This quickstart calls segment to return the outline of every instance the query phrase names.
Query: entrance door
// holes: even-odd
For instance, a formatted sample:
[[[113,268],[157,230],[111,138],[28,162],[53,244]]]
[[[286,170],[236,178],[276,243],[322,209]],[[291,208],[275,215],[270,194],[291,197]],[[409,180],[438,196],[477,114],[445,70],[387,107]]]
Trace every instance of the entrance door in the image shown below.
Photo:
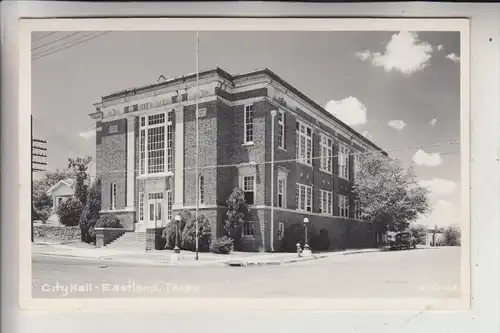
[[[162,227],[163,203],[163,192],[156,192],[154,193],[148,193],[148,203],[149,227],[151,228]]]

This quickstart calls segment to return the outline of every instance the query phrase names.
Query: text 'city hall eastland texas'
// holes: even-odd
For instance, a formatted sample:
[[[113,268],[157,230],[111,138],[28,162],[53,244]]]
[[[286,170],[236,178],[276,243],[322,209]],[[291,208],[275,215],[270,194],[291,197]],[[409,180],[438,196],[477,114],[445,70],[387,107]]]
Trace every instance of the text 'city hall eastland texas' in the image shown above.
[[[199,199],[199,212],[210,221],[214,235],[219,236],[225,234],[223,226],[226,215],[226,201],[235,187],[240,187],[244,192],[250,212],[242,228],[242,250],[255,251],[278,251],[287,226],[301,222],[307,216],[310,225],[317,232],[324,228],[328,233],[332,248],[369,247],[378,245],[382,238],[382,226],[372,221],[363,221],[357,218],[350,193],[361,153],[374,150],[386,154],[381,149],[332,115],[270,70],[266,69],[234,75],[217,68],[199,73],[198,87],[195,73],[150,85],[121,91],[104,97],[95,105],[96,111],[90,115],[96,120],[96,170],[102,181],[102,213],[116,213],[126,231],[151,233],[163,229],[182,210],[194,210]],[[199,88],[199,139],[198,182],[196,178],[196,95]],[[199,186],[199,195],[197,199],[195,186]]]

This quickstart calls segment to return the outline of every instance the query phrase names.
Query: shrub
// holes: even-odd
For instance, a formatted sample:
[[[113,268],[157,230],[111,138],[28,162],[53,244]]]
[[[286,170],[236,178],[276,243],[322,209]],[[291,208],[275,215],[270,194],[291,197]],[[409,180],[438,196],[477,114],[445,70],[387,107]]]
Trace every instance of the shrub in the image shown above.
[[[310,246],[316,250],[320,251],[324,251],[329,249],[331,245],[331,242],[328,233],[329,232],[325,229],[321,229],[319,233],[320,234],[315,236],[311,239],[311,243]]]
[[[232,252],[233,251],[234,243],[233,239],[230,238],[226,236],[224,236],[216,239],[211,242],[210,247],[210,252],[218,254],[228,254]]]
[[[248,214],[248,209],[245,198],[244,193],[240,188],[237,187],[233,189],[231,194],[226,202],[228,209],[226,213],[226,219],[224,224],[224,228],[227,236],[228,236],[234,240],[234,244],[237,249],[241,248],[240,247],[241,231],[242,224],[246,215]]]
[[[207,252],[209,249],[212,236],[212,232],[210,222],[205,216],[201,215],[198,218],[198,237],[199,241],[198,248],[200,252]],[[183,229],[182,233],[181,244],[182,249],[186,250],[195,251],[196,249],[196,218],[194,217],[188,221]]]
[[[175,247],[176,235],[176,220],[171,220],[173,221],[169,222],[162,232],[162,238],[165,242],[165,249],[172,249]],[[182,233],[185,226],[188,221],[191,220],[191,212],[187,210],[183,210],[180,214],[181,219],[178,232],[179,240],[179,247],[182,242]]]
[[[454,226],[450,226],[444,230],[442,242],[441,246],[460,246],[461,244],[461,232],[459,228]]]
[[[57,214],[59,217],[60,223],[66,226],[77,226],[79,223],[80,217],[82,213],[83,207],[82,203],[77,199],[73,197],[67,200],[59,205],[57,210]]]
[[[296,252],[296,244],[300,243],[302,247],[304,246],[305,232],[305,228],[303,223],[296,223],[289,226],[285,229],[284,236],[281,242],[280,250],[286,252]],[[312,248],[310,249],[315,249],[311,243],[311,241],[315,236],[315,231],[313,226],[309,225],[308,228],[308,245]]]
[[[116,215],[112,214],[103,214],[105,215],[101,215],[97,222],[95,226],[97,228],[123,228],[119,219]]]
[[[94,230],[96,223],[100,216],[99,212],[101,209],[101,183],[100,179],[96,179],[96,180],[89,189],[85,207],[82,212],[80,219],[80,225],[82,241],[88,243],[95,242],[95,230]]]

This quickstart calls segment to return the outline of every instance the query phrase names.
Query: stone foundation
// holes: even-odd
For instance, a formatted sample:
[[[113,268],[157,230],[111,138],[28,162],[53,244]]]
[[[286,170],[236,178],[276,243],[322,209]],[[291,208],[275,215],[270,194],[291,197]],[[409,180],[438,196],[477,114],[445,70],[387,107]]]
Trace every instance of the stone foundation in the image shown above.
[[[60,241],[64,241],[81,240],[81,231],[79,226],[58,226],[38,225],[34,225],[33,230],[34,238],[48,239]]]

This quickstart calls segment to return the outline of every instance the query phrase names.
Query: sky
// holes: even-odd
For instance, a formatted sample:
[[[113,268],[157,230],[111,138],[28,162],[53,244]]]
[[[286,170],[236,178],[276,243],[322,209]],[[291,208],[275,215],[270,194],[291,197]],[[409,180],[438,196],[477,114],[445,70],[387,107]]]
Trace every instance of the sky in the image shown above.
[[[242,73],[267,67],[349,125],[397,158],[407,167],[412,167],[420,183],[431,190],[432,212],[416,222],[433,227],[459,223],[460,199],[460,32],[409,32],[405,31],[377,32],[208,32],[200,32],[199,63],[200,71],[219,67],[232,74]],[[104,34],[97,32],[37,32],[32,35],[32,111],[34,119],[33,128],[36,136],[48,141],[48,171],[67,167],[67,158],[78,155],[95,156],[95,122],[87,115],[95,110],[93,106],[103,96],[120,90],[157,82],[159,76],[174,77],[196,72],[196,32],[123,32],[114,31]]]

